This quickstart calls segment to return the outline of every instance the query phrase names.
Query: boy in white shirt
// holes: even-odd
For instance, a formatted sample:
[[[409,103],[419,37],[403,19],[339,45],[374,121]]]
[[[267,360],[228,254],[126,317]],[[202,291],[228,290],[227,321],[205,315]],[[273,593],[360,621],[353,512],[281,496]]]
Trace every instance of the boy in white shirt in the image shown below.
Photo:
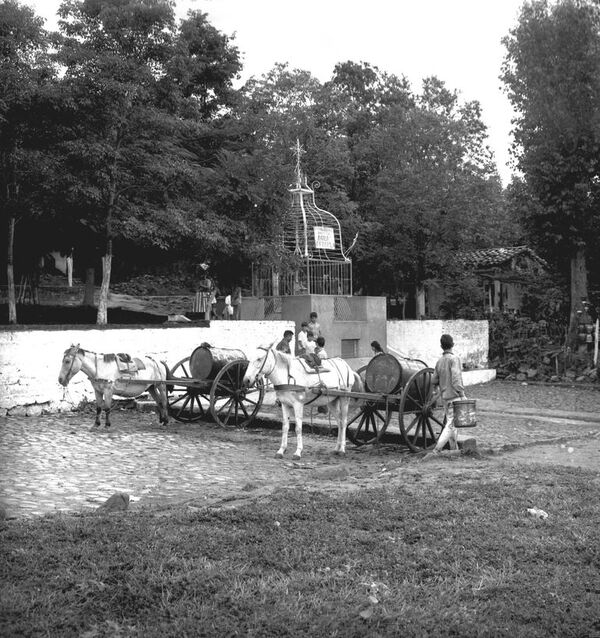
[[[308,322],[302,322],[300,331],[299,331],[297,339],[297,355],[300,356],[307,352],[308,336]]]

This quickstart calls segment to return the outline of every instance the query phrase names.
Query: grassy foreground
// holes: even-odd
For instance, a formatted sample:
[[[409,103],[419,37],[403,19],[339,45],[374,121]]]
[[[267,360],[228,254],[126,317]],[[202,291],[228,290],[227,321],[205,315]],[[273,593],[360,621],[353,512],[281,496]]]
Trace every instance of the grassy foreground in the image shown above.
[[[312,637],[395,636],[600,636],[600,508],[598,504],[598,474],[561,468],[492,466],[459,473],[452,463],[414,473],[404,485],[335,495],[282,489],[271,497],[231,510],[176,508],[158,512],[53,517],[5,522],[0,530],[0,636],[178,636],[308,636]],[[535,505],[550,513],[547,520],[533,519],[525,510]],[[436,482],[422,479],[434,471]]]

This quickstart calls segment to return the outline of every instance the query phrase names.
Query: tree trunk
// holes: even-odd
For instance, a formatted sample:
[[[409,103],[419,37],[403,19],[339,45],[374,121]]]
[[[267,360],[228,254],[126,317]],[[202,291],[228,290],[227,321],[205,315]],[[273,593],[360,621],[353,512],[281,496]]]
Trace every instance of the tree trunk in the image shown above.
[[[425,289],[423,284],[419,284],[416,288],[416,319],[425,319]]]
[[[577,348],[577,337],[579,318],[578,311],[584,311],[582,301],[587,299],[587,272],[585,250],[583,247],[578,247],[575,254],[571,258],[571,271],[570,284],[571,306],[569,328],[567,344],[573,353]]]
[[[14,233],[16,220],[12,213],[9,217],[8,227],[7,250],[7,275],[8,297],[8,318],[9,324],[17,324],[16,299],[16,293],[14,279]]]
[[[73,286],[73,257],[72,253],[66,257],[66,262],[67,278],[68,286],[71,287]]]
[[[84,297],[81,305],[93,307],[94,306],[95,284],[95,267],[87,267],[85,273],[86,271],[86,276],[84,292]]]
[[[108,309],[108,296],[110,283],[112,256],[112,250],[102,257],[102,280],[99,297],[97,317],[97,325],[107,325],[108,321],[108,317],[107,313]]]
[[[106,225],[105,229],[106,247],[105,255],[102,258],[102,280],[98,306],[97,321],[97,325],[107,325],[108,321],[108,298],[110,282],[113,246],[112,219],[117,199],[117,155],[120,142],[120,132],[118,128],[114,130],[115,138],[115,154],[111,168],[108,181],[108,199],[106,213]]]

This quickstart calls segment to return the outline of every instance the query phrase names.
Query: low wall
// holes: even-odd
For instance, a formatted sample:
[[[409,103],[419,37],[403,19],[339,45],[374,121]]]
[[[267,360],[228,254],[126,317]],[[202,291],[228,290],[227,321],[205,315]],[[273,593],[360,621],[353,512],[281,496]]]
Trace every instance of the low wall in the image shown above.
[[[80,344],[83,348],[97,352],[126,352],[132,355],[148,355],[158,360],[164,360],[171,367],[191,354],[194,348],[204,341],[216,346],[240,349],[250,357],[258,345],[281,339],[285,329],[295,330],[294,321],[214,321],[208,328],[190,324],[138,327],[109,326],[103,329],[93,327],[73,327],[21,328],[0,330],[0,415],[35,415],[71,410],[83,401],[93,400],[94,396],[88,379],[82,374],[77,375],[66,391],[58,383],[57,379],[64,350],[72,344]],[[453,335],[456,344],[454,350],[468,367],[481,373],[469,383],[485,382],[495,377],[486,371],[488,351],[488,325],[486,321],[403,321],[387,321],[387,349],[409,357],[420,359],[432,367],[441,353],[439,338],[445,332]],[[383,343],[383,337],[365,322],[362,332],[350,335],[366,344],[377,335]],[[351,366],[356,369],[370,360],[370,353],[363,352],[362,346],[358,358],[347,359]],[[348,330],[356,327],[352,321],[338,323]],[[331,355],[340,355],[333,339]],[[322,321],[323,330],[327,333],[327,325]],[[333,332],[340,326],[334,321]]]
[[[171,367],[191,354],[195,347],[204,342],[216,346],[240,349],[250,357],[258,345],[280,340],[285,329],[295,329],[292,321],[217,321],[208,328],[185,324],[174,326],[130,327],[110,326],[104,329],[91,328],[61,328],[53,326],[46,329],[6,329],[0,331],[0,415],[35,415],[71,410],[83,400],[93,400],[94,396],[89,380],[82,374],[76,375],[66,390],[59,385],[57,379],[64,351],[72,344],[80,344],[82,348],[101,353],[126,352],[133,356],[148,355],[158,360],[164,360]]]
[[[487,368],[489,347],[489,325],[487,321],[457,320],[400,320],[387,322],[387,347],[392,353],[396,352],[405,356],[422,360],[432,368],[441,354],[440,339],[441,335],[446,333],[452,335],[455,344],[453,352],[459,356],[466,367],[480,369]]]

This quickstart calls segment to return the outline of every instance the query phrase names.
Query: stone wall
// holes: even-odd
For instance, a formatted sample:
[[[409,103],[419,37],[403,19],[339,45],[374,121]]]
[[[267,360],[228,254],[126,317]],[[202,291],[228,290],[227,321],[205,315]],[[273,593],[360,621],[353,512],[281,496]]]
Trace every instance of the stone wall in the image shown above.
[[[400,320],[387,322],[387,347],[392,354],[396,353],[412,358],[421,359],[432,368],[441,354],[440,339],[441,335],[445,333],[452,335],[455,343],[454,351],[468,368],[481,369],[487,368],[488,362],[489,338],[489,326],[487,321],[457,320]]]
[[[240,349],[251,357],[258,345],[281,339],[284,329],[295,329],[292,321],[217,321],[207,328],[186,324],[176,326],[144,327],[128,327],[110,326],[104,329],[94,327],[64,328],[53,326],[46,329],[0,329],[0,415],[22,414],[33,415],[71,410],[85,400],[93,400],[94,396],[89,380],[81,373],[74,378],[65,392],[57,380],[63,353],[72,344],[78,344],[85,349],[101,353],[126,352],[133,356],[148,355],[158,360],[163,360],[171,367],[190,354],[195,348],[205,341],[215,346]]]

